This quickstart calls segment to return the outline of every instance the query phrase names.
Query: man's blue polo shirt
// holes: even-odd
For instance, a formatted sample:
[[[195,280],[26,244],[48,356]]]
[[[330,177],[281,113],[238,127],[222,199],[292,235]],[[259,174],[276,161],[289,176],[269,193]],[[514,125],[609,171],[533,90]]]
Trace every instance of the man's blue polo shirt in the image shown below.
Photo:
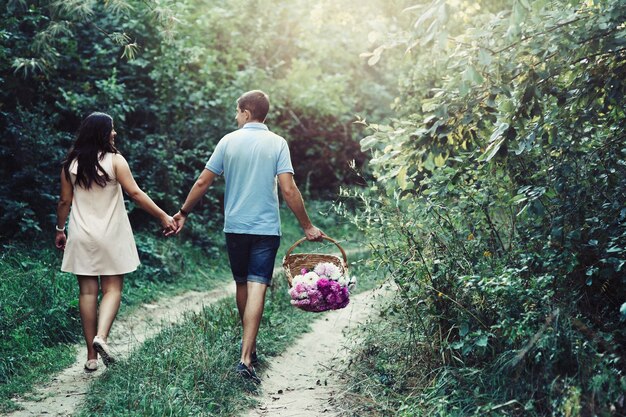
[[[261,235],[281,235],[281,230],[277,186],[277,174],[294,173],[290,158],[289,148],[285,139],[273,133],[262,123],[247,123],[240,129],[224,136],[218,143],[205,168],[218,175],[225,174],[225,217],[224,232]]]

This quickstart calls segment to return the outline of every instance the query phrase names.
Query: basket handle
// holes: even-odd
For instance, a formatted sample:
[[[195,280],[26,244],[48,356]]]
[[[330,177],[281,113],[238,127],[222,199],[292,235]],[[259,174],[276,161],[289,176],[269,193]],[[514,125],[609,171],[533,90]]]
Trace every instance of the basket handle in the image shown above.
[[[346,254],[344,250],[339,244],[337,241],[327,236],[322,236],[322,238],[327,240],[331,242],[337,246],[341,252],[343,259],[345,265],[347,265],[347,258]],[[307,240],[307,239],[308,238],[304,237],[294,243],[287,251],[285,255],[286,259],[296,247],[297,246],[303,242]]]

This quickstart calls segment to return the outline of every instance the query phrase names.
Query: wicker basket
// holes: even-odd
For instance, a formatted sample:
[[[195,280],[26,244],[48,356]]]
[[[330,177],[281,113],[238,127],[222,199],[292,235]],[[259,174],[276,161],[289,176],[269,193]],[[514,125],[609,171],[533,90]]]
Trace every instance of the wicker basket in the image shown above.
[[[290,288],[292,285],[293,277],[300,274],[302,268],[306,268],[308,270],[312,270],[318,263],[327,262],[334,264],[339,268],[342,275],[347,275],[348,270],[346,253],[339,243],[330,237],[324,236],[323,238],[335,244],[339,249],[342,255],[342,257],[326,254],[318,254],[304,253],[292,254],[292,252],[298,245],[306,240],[306,238],[302,238],[292,245],[288,250],[283,260],[283,267]]]

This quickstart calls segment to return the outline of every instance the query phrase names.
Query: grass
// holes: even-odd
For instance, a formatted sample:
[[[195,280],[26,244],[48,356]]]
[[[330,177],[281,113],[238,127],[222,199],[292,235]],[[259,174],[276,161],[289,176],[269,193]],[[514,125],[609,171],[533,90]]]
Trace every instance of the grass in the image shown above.
[[[234,300],[226,299],[204,309],[201,313],[188,315],[183,322],[165,329],[132,354],[118,366],[107,371],[103,377],[93,383],[80,416],[155,416],[176,415],[211,416],[233,416],[253,405],[255,399],[242,393],[257,393],[257,386],[235,375],[233,370],[239,358],[240,324]],[[261,377],[270,357],[278,355],[288,347],[292,341],[308,330],[313,313],[305,313],[290,306],[286,283],[281,274],[274,278],[275,285],[269,291],[258,341],[261,365],[257,368]],[[374,277],[366,273],[364,263],[356,261],[352,273],[364,276],[364,281],[360,288],[367,288],[373,285]]]
[[[424,404],[410,399],[416,395],[419,387],[428,386],[436,375],[422,371],[433,367],[428,363],[432,358],[432,353],[426,348],[428,340],[415,340],[413,332],[407,331],[406,318],[393,313],[389,313],[378,320],[368,323],[368,327],[362,329],[359,335],[361,342],[356,351],[352,352],[353,358],[352,365],[346,374],[348,390],[344,393],[341,401],[345,404],[344,409],[351,411],[346,415],[375,417],[392,415],[397,416],[420,416],[429,414],[423,414],[421,408]]]
[[[77,341],[81,334],[76,301],[73,277],[57,272],[55,265],[57,261],[55,252],[45,250],[25,255],[20,252],[17,247],[5,247],[0,258],[0,317],[0,394],[0,412],[8,412],[16,407],[9,399],[16,394],[25,392],[35,383],[73,362],[74,349],[67,345]]]
[[[75,357],[75,343],[83,343],[78,310],[78,286],[74,275],[60,272],[61,255],[47,243],[48,236],[33,240],[46,243],[37,244],[17,243],[3,245],[0,262],[0,353],[0,414],[16,410],[16,404],[10,399],[15,396],[24,396],[36,384],[49,379],[50,375],[70,365]],[[126,276],[120,316],[131,314],[134,308],[143,303],[189,290],[208,290],[223,282],[230,282],[230,274],[222,230],[207,231],[214,246],[199,248],[179,237],[166,239],[145,233],[136,233],[135,236],[142,266],[135,272]],[[332,237],[342,238],[341,243],[344,247],[357,246],[358,239],[347,222],[337,221],[336,216],[325,211],[329,203],[310,201],[306,204],[313,222]],[[281,209],[283,237],[277,260],[280,261],[289,247],[303,234],[293,215],[288,209]],[[333,244],[305,243],[297,250],[321,250],[338,253]],[[267,340],[267,347],[274,346]],[[231,308],[223,306],[223,311]]]
[[[83,342],[78,309],[78,288],[75,275],[59,272],[61,254],[48,247],[34,247],[23,244],[4,245],[0,259],[0,335],[0,366],[0,412],[5,413],[16,409],[16,404],[10,399],[17,395],[23,396],[37,383],[47,380],[50,375],[63,369],[75,360],[75,344]],[[120,316],[129,314],[140,304],[190,289],[207,290],[228,279],[229,274],[225,255],[220,257],[221,253],[206,256],[206,252],[181,241],[159,239],[143,234],[136,234],[137,243],[143,265],[134,273],[126,276]]]
[[[353,364],[347,374],[347,389],[340,400],[350,412],[345,415],[375,417],[392,415],[400,417],[504,417],[517,416],[534,417],[551,415],[558,416],[582,416],[586,414],[580,412],[580,401],[576,378],[560,376],[552,381],[556,407],[551,411],[541,410],[540,398],[536,398],[533,390],[541,387],[528,385],[523,372],[510,372],[491,360],[471,366],[460,366],[442,365],[437,357],[438,349],[432,349],[433,340],[425,335],[417,335],[406,328],[411,326],[406,315],[387,312],[387,316],[363,329],[362,342],[353,357]],[[562,380],[567,381],[567,390],[557,391]],[[517,350],[511,350],[510,355],[515,354]]]
[[[168,327],[148,341],[115,368],[108,370],[103,377],[93,383],[80,416],[133,416],[152,415],[232,416],[251,406],[255,401],[253,397],[241,393],[257,393],[257,387],[235,375],[233,370],[239,358],[240,323],[234,300],[226,299],[205,308],[201,313],[188,315],[181,323]],[[292,341],[308,330],[313,313],[305,313],[292,307],[289,302],[286,281],[280,271],[274,278],[266,300],[265,310],[258,341],[261,364],[258,368],[261,377],[270,357],[277,356],[289,346]],[[320,210],[321,205],[309,204],[309,212],[315,224],[331,236],[342,239],[341,244],[346,250],[359,249],[359,239],[348,225]],[[283,210],[283,237],[277,260],[277,267],[288,248],[303,235],[291,214]],[[350,273],[360,277],[359,290],[369,289],[379,281],[379,275],[371,274],[361,252],[360,256],[350,256]],[[339,250],[332,244],[306,242],[298,250],[307,251],[318,250],[336,254]]]
[[[227,299],[204,309],[201,313],[187,316],[182,323],[166,329],[145,344],[117,367],[106,372],[104,376],[93,383],[86,402],[88,406],[81,412],[81,416],[93,416],[190,415],[199,416],[210,415],[231,416],[250,404],[250,398],[240,395],[241,390],[255,391],[256,387],[233,376],[232,370],[239,353],[239,318],[233,300]],[[260,337],[259,346],[265,356],[276,354],[298,334],[296,330],[301,327],[303,314],[285,315],[275,309],[287,307],[269,303],[262,327],[271,328],[277,337]]]

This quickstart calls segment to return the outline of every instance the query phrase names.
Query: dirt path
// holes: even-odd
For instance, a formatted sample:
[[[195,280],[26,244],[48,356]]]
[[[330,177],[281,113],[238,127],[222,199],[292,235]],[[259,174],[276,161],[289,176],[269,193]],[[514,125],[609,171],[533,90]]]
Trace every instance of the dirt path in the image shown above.
[[[278,364],[264,374],[264,388],[268,395],[263,404],[252,416],[280,416],[317,415],[312,413],[273,412],[274,406],[279,403],[282,410],[291,410],[285,404],[289,401],[309,401],[306,406],[312,410],[326,409],[325,404],[336,390],[332,385],[335,380],[313,367],[319,363],[328,363],[328,358],[341,356],[342,343],[346,342],[343,336],[344,331],[357,325],[369,314],[374,295],[369,292],[354,296],[350,306],[345,309],[320,315],[311,332],[306,334],[283,355],[272,362]],[[164,325],[180,321],[185,313],[200,312],[203,307],[235,293],[235,285],[229,280],[218,288],[205,292],[190,291],[178,296],[158,300],[154,303],[143,305],[127,317],[116,320],[109,336],[109,344],[121,359],[126,357],[146,340],[161,331]],[[80,342],[77,346],[77,354],[74,364],[53,377],[50,381],[38,387],[34,391],[14,400],[22,409],[8,414],[12,417],[58,417],[72,416],[80,407],[91,381],[106,371],[100,360],[98,371],[89,374],[83,373],[83,365],[86,358],[84,345]],[[308,378],[287,371],[295,371],[295,366],[299,366],[300,372]],[[347,252],[352,254],[364,251],[359,249]],[[274,400],[278,395],[282,401],[278,402]],[[315,390],[315,395],[311,396],[311,390]],[[321,385],[316,385],[318,378]],[[315,350],[306,347],[314,346]],[[276,269],[275,274],[282,270]]]
[[[201,311],[203,307],[229,295],[234,295],[235,287],[231,280],[219,288],[211,291],[203,292],[189,291],[179,296],[163,299],[151,304],[144,304],[129,316],[118,320],[114,324],[109,338],[109,342],[113,350],[121,357],[126,357],[134,349],[139,346],[147,339],[159,332],[164,324],[173,323],[182,319],[184,313]],[[77,349],[78,353],[74,364],[57,375],[48,383],[38,388],[25,399],[18,398],[14,401],[24,409],[8,414],[13,417],[50,416],[71,416],[80,406],[91,381],[104,372],[105,367],[100,360],[98,371],[90,374],[83,373],[83,367],[86,357],[84,345],[80,344]]]
[[[271,361],[270,368],[261,375],[263,392],[260,405],[244,415],[250,417],[268,416],[277,417],[318,416],[340,416],[340,410],[333,403],[334,396],[344,388],[338,377],[338,372],[344,364],[344,360],[358,341],[355,337],[348,337],[348,333],[364,322],[376,310],[376,306],[386,294],[386,290],[370,291],[354,296],[349,306],[345,309],[324,313],[316,319],[312,326],[312,330],[301,337],[284,353]]]

